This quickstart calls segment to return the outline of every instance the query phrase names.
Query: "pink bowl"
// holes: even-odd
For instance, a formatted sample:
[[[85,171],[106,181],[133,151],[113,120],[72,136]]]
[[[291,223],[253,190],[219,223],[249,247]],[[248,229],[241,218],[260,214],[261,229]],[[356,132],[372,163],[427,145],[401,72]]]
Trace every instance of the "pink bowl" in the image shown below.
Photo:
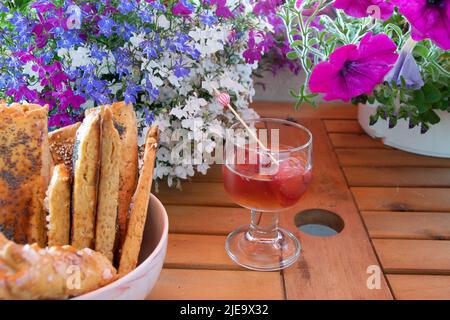
[[[167,213],[164,207],[158,199],[153,195],[151,195],[148,214],[140,253],[139,264],[137,268],[125,276],[110,284],[99,289],[75,298],[83,300],[91,299],[96,300],[119,300],[117,299],[138,300],[144,299],[149,295],[155,284],[161,272],[167,248],[168,230],[169,225]]]

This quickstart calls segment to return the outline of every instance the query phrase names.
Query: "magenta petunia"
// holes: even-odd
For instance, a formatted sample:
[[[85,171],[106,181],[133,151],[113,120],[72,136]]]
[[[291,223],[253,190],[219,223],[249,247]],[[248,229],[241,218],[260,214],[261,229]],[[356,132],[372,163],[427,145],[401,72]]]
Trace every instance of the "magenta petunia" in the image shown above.
[[[232,18],[233,16],[232,12],[231,11],[227,6],[227,1],[225,0],[211,0],[208,2],[212,5],[216,5],[216,9],[215,14],[220,17],[228,18]]]
[[[172,12],[175,15],[188,15],[192,14],[193,11],[184,4],[183,1],[180,1],[173,7]]]
[[[48,125],[51,127],[64,127],[73,123],[74,123],[69,114],[65,113],[58,113],[56,114],[50,115]]]
[[[399,8],[399,12],[405,16],[412,26],[412,39],[419,41],[428,38],[435,42],[440,47],[445,50],[450,50],[450,0],[393,0],[392,2]]]
[[[309,85],[311,92],[316,93],[324,93],[324,100],[338,100],[349,101],[353,98],[363,94],[370,94],[378,84],[382,83],[385,76],[392,68],[398,57],[396,44],[386,35],[382,34],[374,36],[369,32],[361,41],[357,46],[352,44],[343,46],[335,50],[330,56],[329,61],[321,63],[315,66],[310,78]]]
[[[386,20],[392,15],[393,11],[393,4],[387,1],[383,0],[336,0],[334,3],[334,7],[341,9],[347,14],[351,16],[359,18],[371,16],[375,18]]]

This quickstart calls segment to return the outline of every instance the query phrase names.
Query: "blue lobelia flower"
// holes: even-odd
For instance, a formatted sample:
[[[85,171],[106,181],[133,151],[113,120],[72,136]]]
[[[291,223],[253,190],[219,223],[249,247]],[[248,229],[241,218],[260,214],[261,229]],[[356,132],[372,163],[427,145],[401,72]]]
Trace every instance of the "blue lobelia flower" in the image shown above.
[[[155,119],[154,118],[154,111],[151,111],[151,112],[145,107],[144,106],[145,120],[146,124],[149,126],[153,123]]]
[[[421,88],[424,84],[420,71],[419,67],[412,54],[415,45],[415,41],[410,38],[408,40],[402,48],[399,56],[394,66],[390,72],[386,75],[385,80],[390,84],[394,81],[397,85],[401,85],[402,79],[405,83],[407,88],[416,90]]]
[[[155,9],[161,11],[166,11],[166,7],[159,1],[154,1],[150,2],[150,5]]]
[[[95,59],[99,61],[103,61],[103,59],[108,57],[108,53],[100,49],[97,45],[98,44],[94,44],[90,49],[90,56]]]
[[[141,19],[143,23],[152,23],[153,21],[154,16],[152,11],[145,7],[141,7],[138,14]]]
[[[126,81],[126,86],[125,90],[123,94],[124,95],[124,99],[127,104],[130,103],[136,104],[136,99],[140,91],[141,92],[142,91],[142,87],[135,82],[135,81],[128,79]]]
[[[147,102],[151,103],[155,100],[156,100],[159,94],[159,90],[156,88],[154,88],[151,82],[147,77],[146,79],[144,88],[151,100]]]
[[[114,31],[116,30],[112,30],[117,28],[117,24],[115,22],[111,17],[107,16],[105,17],[103,17],[98,23],[99,28],[100,30],[100,34],[105,35],[103,36],[109,37],[116,32]]]
[[[146,55],[148,59],[153,58],[157,59],[158,57],[158,52],[161,51],[161,47],[158,44],[158,39],[153,40],[155,41],[146,40],[141,43],[142,50],[145,55],[146,53]]]
[[[137,6],[137,3],[133,0],[122,0],[119,5],[118,8],[119,12],[125,15],[135,10]]]
[[[20,49],[26,46],[28,46],[30,39],[31,30],[30,23],[28,19],[18,12],[14,12],[12,18],[11,16],[8,20],[13,27],[16,33],[14,44],[12,49]]]
[[[115,66],[116,68],[116,72],[118,75],[120,81],[124,76],[128,76],[130,73],[129,69],[132,65],[132,59],[131,54],[129,50],[124,48],[119,48],[117,49],[112,51],[112,53],[114,57],[117,62]]]
[[[200,15],[200,22],[208,26],[212,26],[213,25],[218,21],[217,17],[216,17],[212,15],[208,12],[207,11],[204,15]]]
[[[182,62],[180,58],[180,61],[176,62],[174,69],[174,73],[177,78],[182,78],[187,76],[190,74],[190,70],[189,69],[182,66]]]
[[[59,36],[59,38],[57,42],[58,47],[62,48],[66,48],[68,49],[74,47],[74,46],[82,44],[82,39],[81,39],[77,30],[65,30],[63,29]]]
[[[1,3],[0,4],[0,12],[5,12],[5,13],[9,12],[9,8],[5,6]]]
[[[122,37],[125,41],[128,41],[137,30],[137,28],[127,22],[124,22],[123,24],[119,26],[119,30]]]
[[[91,98],[93,100],[98,104],[107,104],[111,102],[109,95],[112,93],[108,86],[108,83],[104,80],[99,79],[95,74],[95,65],[90,64],[79,68],[83,71],[82,76],[78,78],[80,82],[79,91],[83,93],[87,98]]]

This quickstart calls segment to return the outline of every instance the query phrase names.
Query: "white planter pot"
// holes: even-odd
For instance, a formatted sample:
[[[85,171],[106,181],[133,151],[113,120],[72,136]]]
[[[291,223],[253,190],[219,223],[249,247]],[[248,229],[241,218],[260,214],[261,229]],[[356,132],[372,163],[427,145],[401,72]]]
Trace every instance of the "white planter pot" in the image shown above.
[[[367,134],[374,137],[383,139],[384,144],[395,148],[413,153],[430,156],[450,158],[450,113],[441,111],[435,111],[441,119],[440,123],[432,125],[427,133],[421,135],[419,126],[409,129],[407,120],[399,120],[397,126],[389,130],[388,121],[380,119],[375,125],[369,126],[369,117],[376,112],[377,105],[360,104],[358,110],[358,119],[360,124]]]

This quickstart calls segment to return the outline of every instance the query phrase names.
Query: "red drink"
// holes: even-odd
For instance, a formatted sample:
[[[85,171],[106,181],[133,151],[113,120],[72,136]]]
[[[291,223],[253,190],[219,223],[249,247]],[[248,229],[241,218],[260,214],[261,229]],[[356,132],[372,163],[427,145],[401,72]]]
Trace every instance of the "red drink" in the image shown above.
[[[290,154],[288,158],[280,159],[278,164],[274,164],[274,168],[273,172],[269,173],[261,167],[259,163],[253,164],[228,164],[223,166],[223,176],[225,189],[234,202],[244,207],[261,211],[276,211],[289,208],[295,205],[306,191],[307,187],[311,180],[311,170],[305,165],[305,161],[298,155]]]
[[[253,270],[270,271],[283,269],[293,264],[299,258],[301,245],[294,234],[278,226],[279,212],[292,207],[296,205],[306,191],[311,179],[313,136],[309,130],[300,124],[286,120],[265,118],[250,120],[246,123],[238,122],[231,127],[232,132],[227,134],[227,144],[224,149],[227,163],[223,167],[223,174],[224,186],[231,199],[237,204],[251,210],[251,224],[241,226],[228,235],[226,243],[226,250],[231,259],[240,265]]]

